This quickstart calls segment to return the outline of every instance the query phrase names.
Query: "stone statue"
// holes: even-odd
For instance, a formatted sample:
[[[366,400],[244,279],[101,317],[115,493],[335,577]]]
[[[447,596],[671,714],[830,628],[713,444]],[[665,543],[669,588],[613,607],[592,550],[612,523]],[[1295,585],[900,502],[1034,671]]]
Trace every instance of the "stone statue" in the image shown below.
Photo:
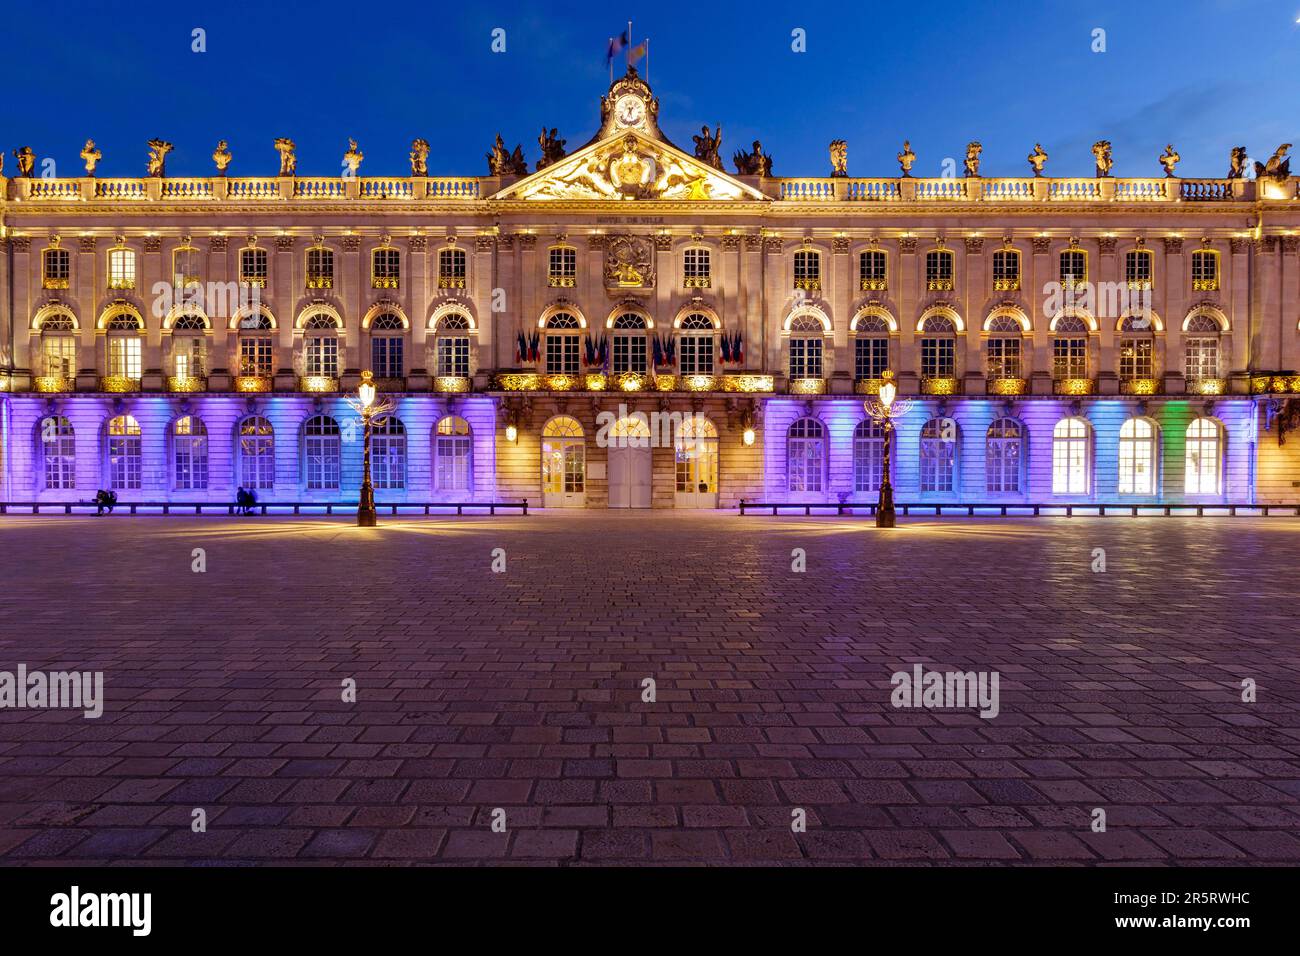
[[[147,165],[147,169],[149,177],[160,178],[165,177],[165,156],[174,149],[173,144],[157,139],[152,139],[147,144],[150,150]]]
[[[1110,141],[1101,140],[1093,145],[1092,150],[1096,164],[1096,178],[1109,178],[1113,164],[1112,149]]]
[[[829,144],[830,159],[832,167],[831,177],[844,177],[848,176],[847,165],[847,141],[836,139]]]
[[[350,177],[355,177],[364,158],[364,154],[359,150],[357,142],[353,139],[349,138],[348,142],[349,146],[343,157],[343,164],[347,169],[346,175]]]
[[[296,144],[289,138],[277,138],[274,143],[275,149],[280,153],[280,165],[279,176],[284,177],[296,176]]]
[[[1245,177],[1246,167],[1246,163],[1248,159],[1247,149],[1243,146],[1239,146],[1232,149],[1230,155],[1230,168],[1226,178],[1231,179],[1241,179]]]
[[[219,176],[225,176],[227,168],[231,162],[232,156],[228,148],[228,142],[222,139],[218,143],[212,155],[213,160]]]
[[[1166,178],[1174,177],[1176,165],[1180,162],[1181,158],[1172,144],[1167,144],[1165,152],[1157,158],[1164,169]]]
[[[977,141],[974,141],[968,144],[964,164],[964,168],[965,176],[977,178],[980,176],[979,170],[980,160],[980,156],[982,152],[982,144]]]
[[[35,154],[31,147],[27,146],[23,146],[13,151],[13,155],[17,161],[19,176],[29,178],[33,177]]]
[[[754,140],[750,154],[738,149],[733,158],[738,174],[745,175],[771,177],[772,157],[768,154],[764,154],[760,140]]]
[[[912,167],[916,159],[916,154],[910,149],[910,141],[904,140],[903,149],[897,156],[903,177],[910,178]]]
[[[542,157],[537,162],[536,169],[540,170],[561,160],[566,154],[565,150],[566,140],[558,138],[558,130],[552,127],[548,133],[544,126],[538,139]]]
[[[518,176],[526,176],[528,173],[527,161],[522,152],[522,148],[521,144],[517,144],[516,148],[511,154],[508,161],[508,173]]]
[[[1256,178],[1272,179],[1278,181],[1285,181],[1290,177],[1289,164],[1290,160],[1285,156],[1293,144],[1281,144],[1266,164],[1255,162]]]
[[[93,177],[98,162],[102,157],[102,153],[96,146],[93,139],[88,139],[83,147],[80,156],[83,160],[85,164],[85,172],[88,177]]]
[[[1043,174],[1043,169],[1049,158],[1049,154],[1042,148],[1041,144],[1036,143],[1033,151],[1028,155],[1027,159],[1033,171],[1034,177],[1041,177]]]
[[[420,137],[413,141],[410,154],[411,172],[412,177],[427,177],[427,160],[430,150],[429,143]]]
[[[490,153],[487,154],[490,176],[510,175],[511,155],[506,148],[502,136],[498,133]]]
[[[694,144],[694,154],[696,158],[722,171],[723,167],[719,152],[722,139],[721,124],[717,126],[716,133],[711,134],[709,126],[705,124],[701,130],[701,134],[692,137]]]

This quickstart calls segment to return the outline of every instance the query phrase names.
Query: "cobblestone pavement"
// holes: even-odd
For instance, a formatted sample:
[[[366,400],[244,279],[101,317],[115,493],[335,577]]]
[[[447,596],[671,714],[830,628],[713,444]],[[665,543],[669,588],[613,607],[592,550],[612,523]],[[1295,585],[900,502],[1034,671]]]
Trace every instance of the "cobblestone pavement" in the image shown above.
[[[1300,656],[1294,623],[1300,520],[1254,518],[921,520],[881,533],[860,520],[640,512],[391,521],[372,531],[325,519],[0,517],[0,669],[103,670],[107,707],[98,721],[68,710],[0,710],[0,856],[4,863],[764,863],[966,864],[979,863],[1300,863]],[[929,670],[998,671],[1001,713],[892,708],[890,675],[920,662]],[[806,549],[807,573],[791,572],[793,548]],[[491,573],[492,549],[505,548],[507,571]],[[192,572],[193,548],[206,550],[207,573]],[[1258,702],[1242,702],[1244,678],[1257,681]],[[356,679],[357,703],[340,699],[346,678]],[[1106,832],[1091,831],[1094,808],[1106,810]],[[806,811],[807,832],[791,832],[794,810]],[[206,811],[206,833],[191,831],[194,809]],[[490,829],[495,808],[505,810],[506,833]],[[644,679],[656,681],[656,702],[642,702]],[[1093,572],[1094,548],[1105,549],[1106,572]]]

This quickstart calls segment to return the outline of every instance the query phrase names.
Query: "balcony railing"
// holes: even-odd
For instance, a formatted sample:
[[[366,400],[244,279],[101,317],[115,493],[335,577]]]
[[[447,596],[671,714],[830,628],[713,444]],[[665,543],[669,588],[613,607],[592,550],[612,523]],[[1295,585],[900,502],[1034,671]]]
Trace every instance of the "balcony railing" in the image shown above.
[[[68,376],[46,375],[34,377],[32,381],[34,391],[42,393],[57,393],[72,392],[74,388],[74,380]]]
[[[141,378],[117,375],[109,375],[100,377],[100,391],[111,393],[126,393],[139,391],[141,386]]]
[[[699,275],[695,276],[686,276],[683,280],[683,287],[689,289],[706,289],[711,287],[711,280],[710,276],[704,275]]]
[[[680,375],[672,373],[614,373],[592,372],[580,374],[545,374],[529,372],[500,373],[495,376],[493,387],[502,391],[577,391],[602,392],[673,391],[749,393],[771,393],[774,389],[774,376],[765,374],[739,373],[716,375]]]
[[[788,384],[788,390],[790,394],[803,395],[819,395],[827,393],[827,381],[823,378],[791,378]]]
[[[1120,381],[1120,393],[1127,395],[1156,395],[1159,391],[1159,383],[1156,378],[1125,378]]]
[[[1095,380],[1087,378],[1065,378],[1053,380],[1053,390],[1055,394],[1074,396],[1092,395],[1095,391]]]
[[[879,278],[862,278],[860,281],[860,291],[869,291],[880,292],[887,291],[888,286],[886,278],[881,277]]]
[[[299,377],[299,390],[305,392],[323,393],[328,392],[337,392],[339,388],[339,378],[321,375],[305,375]]]
[[[821,281],[819,277],[794,278],[794,287],[797,290],[810,291],[819,291],[821,288]]]
[[[1016,396],[1025,394],[1027,390],[1027,379],[1015,377],[989,378],[986,383],[986,393],[990,395],[1011,396]]]
[[[878,396],[881,387],[884,379],[876,378],[855,379],[854,388],[855,393],[863,395]]]
[[[449,376],[441,375],[435,377],[433,383],[435,391],[443,393],[465,393],[471,391],[471,379],[464,376]]]
[[[333,289],[333,275],[313,275],[306,278],[306,288],[310,290]]]
[[[1015,277],[1008,277],[994,278],[993,283],[994,291],[1019,291],[1021,288],[1021,279],[1017,276]]]
[[[548,285],[552,288],[572,288],[576,286],[576,276],[557,275],[553,274],[548,276]]]
[[[1205,379],[1189,379],[1187,383],[1187,391],[1192,394],[1207,395],[1223,395],[1227,389],[1227,382],[1220,378],[1207,378]]]
[[[237,392],[251,393],[270,392],[272,388],[272,376],[246,375],[239,375],[234,380],[234,387]]]
[[[1218,291],[1220,287],[1218,278],[1194,278],[1192,281],[1192,291],[1201,292]]]
[[[938,395],[943,396],[961,394],[961,380],[955,377],[924,377],[921,381],[921,393],[927,395]]]
[[[466,289],[466,277],[462,276],[439,276],[438,281],[438,288],[443,289]]]
[[[166,377],[166,391],[179,393],[198,392],[206,390],[207,384],[206,377],[189,375],[175,375]]]
[[[954,287],[954,280],[951,278],[931,278],[927,280],[927,291],[953,291]]]
[[[397,277],[385,276],[374,276],[372,279],[372,288],[384,290],[395,290],[399,288],[399,280]]]

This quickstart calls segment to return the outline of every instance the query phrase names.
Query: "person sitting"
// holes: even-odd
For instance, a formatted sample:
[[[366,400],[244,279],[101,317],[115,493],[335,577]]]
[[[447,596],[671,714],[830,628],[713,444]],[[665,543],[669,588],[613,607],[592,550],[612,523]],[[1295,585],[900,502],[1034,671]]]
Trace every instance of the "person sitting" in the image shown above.
[[[95,503],[97,507],[97,516],[102,515],[106,513],[111,514],[117,501],[117,496],[114,491],[101,489],[96,493]]]
[[[245,514],[249,515],[253,515],[253,507],[257,502],[256,493],[250,488],[245,491],[246,501],[246,507]]]

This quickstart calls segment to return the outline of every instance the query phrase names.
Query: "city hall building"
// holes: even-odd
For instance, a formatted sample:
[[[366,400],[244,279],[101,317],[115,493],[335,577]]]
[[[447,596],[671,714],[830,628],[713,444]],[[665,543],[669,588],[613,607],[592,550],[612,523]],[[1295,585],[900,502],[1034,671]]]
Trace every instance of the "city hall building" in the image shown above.
[[[1181,178],[1175,153],[1141,159],[1152,178],[1112,177],[1109,143],[1097,143],[1095,177],[1055,178],[1040,146],[1019,178],[982,178],[978,143],[953,176],[915,177],[906,143],[895,177],[850,176],[847,143],[831,143],[828,176],[780,177],[757,142],[724,163],[719,134],[706,128],[684,149],[660,132],[658,99],[632,68],[600,99],[598,132],[577,149],[544,130],[533,165],[497,137],[485,176],[428,176],[426,142],[412,144],[410,175],[368,176],[357,144],[349,144],[344,177],[299,175],[293,143],[277,140],[278,175],[244,176],[261,162],[217,145],[212,176],[179,179],[166,174],[167,143],[153,140],[142,178],[97,177],[98,149],[86,143],[84,177],[42,178],[33,149],[17,148],[0,180],[0,475],[3,501],[84,501],[103,487],[127,501],[230,501],[241,486],[265,501],[356,502],[364,446],[349,399],[368,369],[395,408],[373,431],[373,480],[379,503],[525,500],[549,508],[724,508],[748,501],[875,502],[886,434],[863,408],[890,371],[900,387],[892,461],[899,502],[1084,503],[1262,503],[1300,500],[1300,406],[1300,198],[1282,149],[1257,167],[1235,149],[1227,178]]]

